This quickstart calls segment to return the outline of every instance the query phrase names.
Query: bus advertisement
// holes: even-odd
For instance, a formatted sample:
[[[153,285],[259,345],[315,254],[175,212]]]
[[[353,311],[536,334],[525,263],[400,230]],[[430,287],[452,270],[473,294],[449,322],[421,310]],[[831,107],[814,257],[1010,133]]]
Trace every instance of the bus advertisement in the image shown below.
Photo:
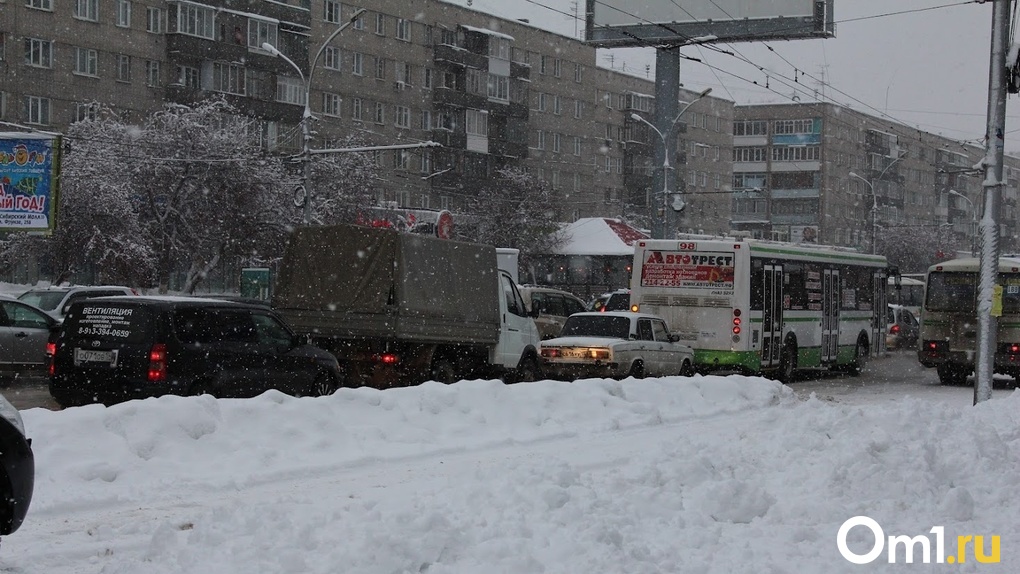
[[[666,320],[672,333],[694,349],[696,368],[703,373],[723,370],[768,375],[788,382],[797,369],[824,368],[860,373],[869,357],[884,352],[888,266],[885,257],[860,253],[851,249],[740,238],[684,236],[674,240],[641,240],[636,242],[631,289],[632,310],[658,314]]]

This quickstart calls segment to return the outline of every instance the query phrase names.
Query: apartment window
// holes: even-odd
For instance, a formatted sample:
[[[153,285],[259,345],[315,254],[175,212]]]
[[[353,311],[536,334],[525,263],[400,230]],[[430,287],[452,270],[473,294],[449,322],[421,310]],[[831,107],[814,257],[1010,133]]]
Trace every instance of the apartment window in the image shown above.
[[[50,125],[50,99],[36,96],[26,96],[25,101],[25,115],[27,123],[38,125]]]
[[[178,66],[178,80],[183,86],[194,89],[200,89],[200,71],[198,68],[186,66]]]
[[[342,54],[340,48],[330,47],[326,47],[324,51],[324,67],[328,69],[339,71],[341,70],[342,62]]]
[[[131,82],[131,56],[120,54],[117,57],[117,67],[116,80],[123,82]]]
[[[553,152],[558,154],[561,150],[561,141],[562,137],[560,133],[553,133]]]
[[[420,155],[420,173],[431,174],[432,172],[432,158],[430,152],[424,150]]]
[[[540,57],[540,66],[539,73],[544,75],[549,73],[549,63],[550,57],[544,55]]]
[[[545,149],[545,132],[542,130],[537,130],[536,149],[543,150]]]
[[[430,68],[423,68],[423,87],[427,89],[433,89],[433,70]]]
[[[411,85],[412,71],[411,65],[405,62],[396,62],[394,67],[395,71],[396,81],[404,84]]]
[[[488,113],[481,110],[468,109],[465,114],[466,124],[466,134],[487,137],[488,133]]]
[[[420,129],[425,130],[432,130],[432,118],[430,110],[423,110],[421,114]]]
[[[354,75],[361,76],[363,75],[363,63],[364,57],[362,53],[358,52],[354,52],[352,55],[352,72]]]
[[[152,33],[164,33],[166,28],[165,25],[166,20],[165,13],[162,9],[155,7],[148,7],[146,10],[147,23],[146,21],[146,31]]]
[[[546,94],[540,92],[536,94],[537,106],[537,110],[541,112],[545,112],[547,107],[546,100]]]
[[[94,103],[78,103],[75,107],[75,121],[97,120],[98,115],[98,105]]]
[[[375,33],[379,35],[385,35],[385,15],[377,12],[376,16]]]
[[[363,116],[363,103],[361,98],[353,98],[352,103],[352,119],[360,121]]]
[[[767,159],[766,147],[762,146],[739,146],[733,148],[733,162],[765,162]]]
[[[574,81],[578,83],[582,82],[582,66],[578,63],[574,63]]]
[[[583,102],[580,100],[575,100],[574,104],[574,118],[578,118],[578,119],[582,117],[583,106]]]
[[[772,161],[815,161],[819,160],[820,154],[820,147],[816,145],[811,146],[776,146],[772,148]]]
[[[381,57],[376,57],[375,62],[375,77],[378,79],[386,79],[386,59]]]
[[[339,94],[331,93],[328,92],[323,94],[322,108],[323,114],[333,116],[341,116],[341,106],[342,100]]]
[[[52,11],[52,0],[29,0],[26,4],[27,7],[43,10]]]
[[[91,21],[98,21],[98,0],[75,0],[74,15],[75,18]]]
[[[489,47],[488,54],[491,58],[495,58],[509,61],[511,58],[511,48],[510,39],[493,36],[489,36]]]
[[[146,85],[150,87],[156,87],[160,86],[160,61],[146,60],[145,64],[146,72]]]
[[[553,76],[559,78],[561,75],[561,60],[557,58],[558,59],[554,59],[553,68]]]
[[[131,23],[131,2],[128,0],[116,0],[116,25],[120,27],[130,27]]]
[[[399,17],[396,21],[396,29],[395,34],[397,39],[407,41],[411,41],[411,25],[410,21]]]
[[[504,102],[509,102],[509,77],[490,74],[488,76],[488,97],[492,99]]]
[[[443,194],[440,198],[440,208],[446,210],[450,209],[451,203],[451,197]]]
[[[560,174],[559,170],[553,170],[551,176],[551,186],[555,189],[560,189],[561,185],[560,184]]]
[[[77,47],[75,49],[75,66],[74,73],[77,74],[91,76],[98,76],[98,57],[97,50]]]
[[[352,24],[353,29],[358,30],[365,30],[365,24],[364,17],[363,15],[354,20],[353,26]]]
[[[249,18],[248,23],[248,44],[249,48],[261,49],[262,43],[268,43],[277,47],[278,27],[276,23],[253,18]]]
[[[815,129],[815,120],[811,119],[800,119],[796,120],[777,120],[774,125],[775,134],[803,134],[820,133],[820,128],[817,132]]]
[[[215,39],[214,29],[215,19],[215,9],[209,7],[186,3],[178,3],[177,32],[188,35],[195,36],[207,39]]]
[[[611,173],[612,169],[612,159],[609,155],[605,157],[605,162],[604,169],[605,173]]]
[[[341,3],[337,0],[324,0],[324,7],[323,17],[326,22],[337,24],[340,22],[341,14]]]
[[[53,51],[53,44],[51,41],[33,38],[26,38],[25,43],[25,60],[28,65],[48,68],[52,67]]]
[[[733,136],[741,136],[767,135],[767,121],[761,120],[735,120],[733,124]]]
[[[395,126],[401,128],[410,128],[410,109],[405,106],[397,105],[395,108],[395,119],[394,117]]]
[[[304,105],[306,95],[304,83],[298,78],[283,76],[278,76],[277,81],[276,100],[279,102],[300,105]],[[243,93],[243,91],[233,93]]]
[[[377,124],[385,124],[385,106],[382,102],[377,102],[375,106],[375,114],[374,119]]]
[[[582,139],[576,135],[573,140],[573,154],[576,156],[580,156],[582,153]]]
[[[558,95],[554,95],[553,100],[553,113],[556,115],[560,115],[562,112],[561,97]]]
[[[394,150],[393,163],[393,168],[401,170],[407,170],[409,166],[410,153],[406,150]],[[410,202],[405,202],[406,204]]]

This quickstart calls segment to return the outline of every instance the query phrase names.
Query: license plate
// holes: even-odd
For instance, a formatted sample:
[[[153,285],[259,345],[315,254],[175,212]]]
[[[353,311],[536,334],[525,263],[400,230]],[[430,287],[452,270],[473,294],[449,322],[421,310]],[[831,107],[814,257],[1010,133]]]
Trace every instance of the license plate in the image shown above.
[[[562,350],[562,356],[566,358],[587,358],[589,355],[588,351],[585,350],[573,349]]]
[[[107,365],[112,367],[116,365],[118,350],[94,350],[75,348],[74,361],[75,365],[80,365],[86,363],[98,363]]]

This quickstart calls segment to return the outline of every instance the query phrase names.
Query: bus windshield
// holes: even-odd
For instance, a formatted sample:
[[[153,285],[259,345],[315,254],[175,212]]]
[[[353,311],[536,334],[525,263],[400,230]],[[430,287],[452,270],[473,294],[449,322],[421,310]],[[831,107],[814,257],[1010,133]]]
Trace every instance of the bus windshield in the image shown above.
[[[975,313],[979,278],[977,272],[933,272],[929,274],[926,294],[925,309],[929,311]],[[1013,314],[1020,313],[1020,274],[1012,273],[999,273],[998,282],[1003,288],[1003,314]]]

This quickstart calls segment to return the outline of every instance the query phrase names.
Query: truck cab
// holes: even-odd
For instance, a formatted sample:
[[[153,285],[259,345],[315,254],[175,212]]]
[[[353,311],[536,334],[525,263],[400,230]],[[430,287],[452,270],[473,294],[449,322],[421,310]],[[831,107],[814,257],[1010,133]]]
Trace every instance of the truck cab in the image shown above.
[[[506,271],[500,270],[500,288],[501,292],[500,303],[501,330],[499,341],[493,349],[493,356],[489,361],[495,365],[500,365],[512,374],[510,378],[523,381],[537,380],[541,376],[537,352],[540,340],[540,336],[532,314],[528,311],[517,285]]]

